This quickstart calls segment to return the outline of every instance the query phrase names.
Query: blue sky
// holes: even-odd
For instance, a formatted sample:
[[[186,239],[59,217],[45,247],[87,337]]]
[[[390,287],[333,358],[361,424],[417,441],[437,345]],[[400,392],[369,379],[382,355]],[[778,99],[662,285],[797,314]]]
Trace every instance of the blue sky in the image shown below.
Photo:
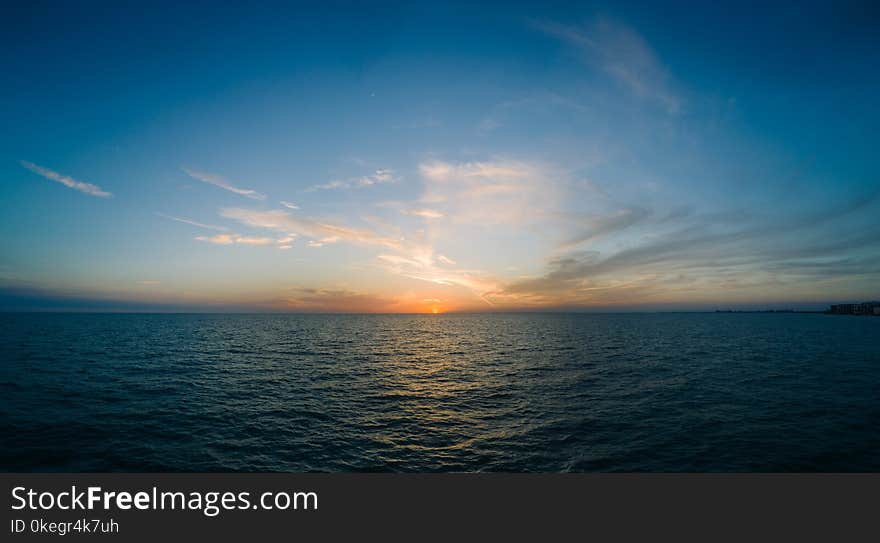
[[[425,311],[547,309],[676,309],[730,307],[815,307],[827,302],[876,298],[880,263],[880,207],[876,157],[879,10],[869,3],[774,5],[756,4],[561,3],[328,5],[181,3],[158,4],[29,2],[9,6],[1,24],[0,173],[2,241],[0,256],[0,305],[7,309],[116,309],[350,311]]]

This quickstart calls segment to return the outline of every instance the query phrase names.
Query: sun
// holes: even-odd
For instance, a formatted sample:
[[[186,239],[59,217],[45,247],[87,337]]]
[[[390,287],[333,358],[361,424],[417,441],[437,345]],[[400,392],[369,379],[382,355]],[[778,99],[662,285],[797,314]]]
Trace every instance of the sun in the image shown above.
[[[422,300],[423,304],[422,308],[422,312],[430,314],[439,314],[444,313],[443,304],[444,300],[439,299],[435,298],[426,298]]]

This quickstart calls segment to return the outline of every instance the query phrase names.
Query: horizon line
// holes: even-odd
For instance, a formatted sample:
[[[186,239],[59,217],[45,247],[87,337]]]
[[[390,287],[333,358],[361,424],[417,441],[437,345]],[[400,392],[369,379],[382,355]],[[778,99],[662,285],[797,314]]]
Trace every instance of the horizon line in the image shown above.
[[[433,317],[447,315],[493,315],[516,314],[697,314],[738,313],[787,313],[820,314],[829,313],[828,309],[820,310],[780,308],[772,309],[723,309],[687,310],[683,309],[653,310],[521,310],[489,311],[448,311],[436,313],[428,312],[356,312],[334,311],[200,311],[196,310],[186,311],[126,310],[68,310],[46,309],[11,310],[0,309],[0,314],[138,314],[161,315],[298,315],[379,316],[399,315],[404,316],[424,315]]]

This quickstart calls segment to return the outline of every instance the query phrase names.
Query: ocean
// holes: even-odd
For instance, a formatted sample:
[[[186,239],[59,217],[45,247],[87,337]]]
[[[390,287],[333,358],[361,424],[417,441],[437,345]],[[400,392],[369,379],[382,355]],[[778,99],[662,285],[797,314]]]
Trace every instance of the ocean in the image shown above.
[[[880,471],[880,318],[800,314],[751,313],[380,315],[178,314],[31,314],[0,314],[0,471],[147,471],[343,472],[354,471],[451,472],[621,472]]]

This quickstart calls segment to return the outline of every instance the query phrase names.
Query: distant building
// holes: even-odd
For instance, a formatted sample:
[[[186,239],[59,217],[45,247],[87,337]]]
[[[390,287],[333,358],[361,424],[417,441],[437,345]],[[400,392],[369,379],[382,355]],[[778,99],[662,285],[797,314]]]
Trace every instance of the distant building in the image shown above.
[[[851,304],[841,304],[831,305],[828,313],[832,314],[847,315],[880,316],[880,302],[874,301],[870,302],[867,302]]]

